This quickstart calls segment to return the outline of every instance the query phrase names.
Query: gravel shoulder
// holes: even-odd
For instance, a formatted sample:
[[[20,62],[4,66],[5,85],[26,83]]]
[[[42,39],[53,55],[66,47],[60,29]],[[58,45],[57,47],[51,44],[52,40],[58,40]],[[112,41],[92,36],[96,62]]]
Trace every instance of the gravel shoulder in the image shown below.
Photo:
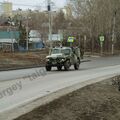
[[[48,104],[41,106],[26,114],[14,120],[120,120],[120,91],[118,90],[118,86],[117,86],[120,80],[120,76],[119,76],[95,84],[87,86],[60,98]]]

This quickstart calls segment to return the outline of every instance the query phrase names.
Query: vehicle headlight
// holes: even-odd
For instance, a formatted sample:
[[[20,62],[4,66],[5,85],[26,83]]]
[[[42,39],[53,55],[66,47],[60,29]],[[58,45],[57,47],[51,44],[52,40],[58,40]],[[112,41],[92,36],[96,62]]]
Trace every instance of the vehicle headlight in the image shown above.
[[[46,61],[49,62],[50,60],[51,59],[47,58]]]
[[[66,61],[64,60],[66,59],[61,59],[62,62]]]

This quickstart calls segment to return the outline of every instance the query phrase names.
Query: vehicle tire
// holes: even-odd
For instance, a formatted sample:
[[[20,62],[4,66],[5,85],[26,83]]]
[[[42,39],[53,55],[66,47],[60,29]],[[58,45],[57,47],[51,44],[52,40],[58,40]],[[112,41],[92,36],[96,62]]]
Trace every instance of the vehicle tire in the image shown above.
[[[80,61],[78,59],[77,61],[74,65],[74,69],[77,70],[78,70],[80,65]]]
[[[46,71],[51,71],[51,66],[46,66]]]
[[[68,59],[64,64],[64,68],[67,72],[69,70],[70,66],[70,61]]]
[[[62,66],[57,66],[58,71],[61,71],[62,70]]]

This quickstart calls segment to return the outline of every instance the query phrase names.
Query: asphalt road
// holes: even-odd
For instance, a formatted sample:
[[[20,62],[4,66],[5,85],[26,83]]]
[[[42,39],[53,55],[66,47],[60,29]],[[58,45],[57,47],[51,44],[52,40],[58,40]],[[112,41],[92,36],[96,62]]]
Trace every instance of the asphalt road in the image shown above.
[[[80,71],[84,71],[90,69],[105,67],[110,66],[119,65],[120,63],[120,56],[116,57],[116,56],[114,57],[87,57],[86,56],[85,61],[88,60],[89,60],[89,61],[81,63],[80,68],[79,72]],[[34,70],[38,70],[41,68],[34,68],[30,69],[18,70],[6,71],[0,72],[0,81],[13,80],[19,78],[21,78],[25,76],[30,75],[36,71]],[[55,68],[54,67],[52,72],[48,72],[48,74],[53,74],[57,72],[58,74],[59,72],[55,69],[57,68]],[[73,68],[70,70],[74,70]]]
[[[120,74],[120,57],[109,57],[103,58],[97,57],[99,58],[88,58],[92,61],[88,62],[85,62],[81,64],[80,70],[77,71],[73,70],[73,67],[69,72],[63,71],[60,72],[55,69],[51,72],[50,72],[43,74],[40,73],[41,68],[31,69],[22,70],[12,71],[0,72],[0,113],[9,109],[9,110],[15,107],[15,106],[19,106],[22,104],[40,97],[42,97],[49,94],[57,91],[64,88],[80,83],[107,75],[107,76],[115,74]],[[21,78],[29,73],[29,77],[27,78]],[[14,79],[16,78],[20,78],[22,79]]]

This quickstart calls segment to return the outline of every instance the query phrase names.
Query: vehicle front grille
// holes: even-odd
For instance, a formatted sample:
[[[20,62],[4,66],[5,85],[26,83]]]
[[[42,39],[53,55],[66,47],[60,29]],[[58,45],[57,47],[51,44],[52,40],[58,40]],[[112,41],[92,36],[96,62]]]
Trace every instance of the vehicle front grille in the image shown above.
[[[58,58],[54,59],[52,58],[51,57],[50,62],[55,64],[56,63],[60,63],[61,60]]]

